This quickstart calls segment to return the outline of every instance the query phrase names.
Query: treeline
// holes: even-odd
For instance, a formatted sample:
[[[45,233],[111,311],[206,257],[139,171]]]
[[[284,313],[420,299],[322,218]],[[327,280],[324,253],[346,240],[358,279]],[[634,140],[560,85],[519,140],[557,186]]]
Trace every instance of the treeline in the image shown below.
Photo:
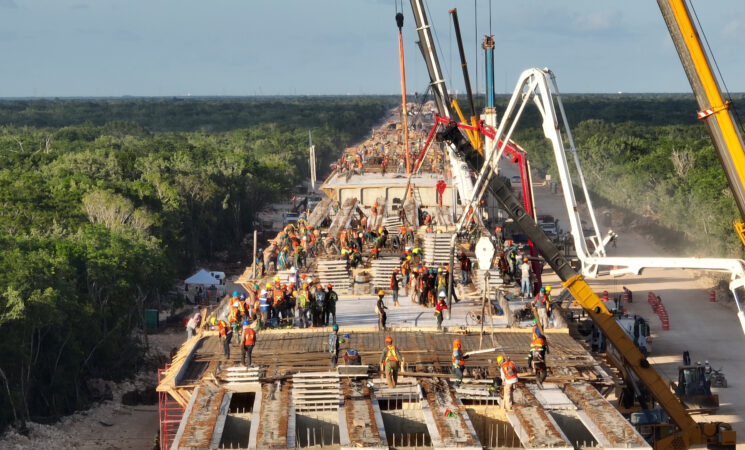
[[[703,124],[695,119],[696,106],[693,99],[681,100],[676,96],[671,98],[639,99],[635,102],[621,101],[615,107],[603,100],[598,106],[598,119],[586,118],[584,105],[574,116],[571,110],[583,104],[573,99],[568,103],[567,112],[586,181],[597,201],[626,210],[637,224],[653,224],[669,231],[662,245],[685,253],[717,257],[742,257],[742,246],[731,224],[739,215],[715,150]],[[532,165],[557,177],[555,157],[541,130],[535,127],[525,127],[516,134],[516,140],[529,151]],[[670,123],[673,117],[679,117],[681,123]],[[635,112],[644,112],[638,118]]]
[[[292,187],[308,177],[308,130],[312,130],[320,175],[341,150],[362,138],[393,104],[388,98],[316,98],[304,99],[202,101],[132,100],[36,101],[0,102],[0,346],[0,429],[10,423],[59,416],[83,407],[88,400],[85,381],[92,377],[118,379],[133,374],[144,360],[143,309],[158,306],[176,278],[187,274],[195,264],[221,251],[235,249],[250,230],[256,214],[268,201],[286,199]]]

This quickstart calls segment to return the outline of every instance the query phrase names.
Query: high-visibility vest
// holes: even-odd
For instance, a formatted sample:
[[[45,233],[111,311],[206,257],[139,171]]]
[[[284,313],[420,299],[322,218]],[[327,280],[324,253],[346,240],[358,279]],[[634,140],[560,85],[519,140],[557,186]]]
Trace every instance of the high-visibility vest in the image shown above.
[[[394,361],[398,362],[400,360],[397,348],[393,345],[387,345],[387,352],[385,360],[386,362],[390,361]]]
[[[517,378],[517,371],[516,367],[512,361],[506,361],[502,363],[501,368],[503,373],[505,377],[505,381]],[[511,368],[512,375],[510,375],[510,371],[508,371],[508,367]]]
[[[235,308],[231,308],[231,310],[229,314],[228,319],[230,323],[234,323],[238,321],[238,310]]]
[[[535,337],[532,342],[531,345],[531,349],[541,350],[544,347],[545,343],[544,339],[540,337]]]
[[[535,325],[532,330],[532,337],[533,341],[538,338],[542,338],[544,336],[543,335],[538,325]]]
[[[465,364],[465,359],[463,359],[463,355],[460,350],[461,349],[454,349],[452,355],[451,359],[453,366],[454,367],[459,368],[464,366]]]
[[[255,343],[255,331],[251,328],[245,328],[244,331],[244,346],[253,346]]]

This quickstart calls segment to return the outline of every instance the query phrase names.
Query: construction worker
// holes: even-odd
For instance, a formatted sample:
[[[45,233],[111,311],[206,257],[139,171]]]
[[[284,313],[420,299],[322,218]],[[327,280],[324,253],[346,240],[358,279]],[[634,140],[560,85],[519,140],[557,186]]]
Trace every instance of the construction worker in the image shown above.
[[[252,324],[246,319],[243,323],[242,350],[241,362],[246,365],[247,368],[252,365],[252,352],[256,342],[256,333],[254,329],[250,326]]]
[[[317,283],[316,288],[314,294],[314,301],[312,304],[312,326],[315,327],[321,326],[323,323],[323,311],[325,303],[326,294],[321,283]]]
[[[541,287],[539,293],[534,300],[532,304],[536,309],[538,313],[538,319],[540,320],[541,326],[544,329],[549,328],[549,325],[547,309],[551,307],[547,296],[545,287]]]
[[[460,339],[455,339],[453,342],[453,347],[452,351],[451,360],[453,368],[453,372],[456,378],[455,382],[455,386],[458,387],[462,382],[463,374],[463,370],[465,366],[465,360],[469,357],[463,353]]]
[[[301,328],[308,328],[308,311],[309,303],[308,284],[304,283],[302,288],[297,294],[297,311],[296,313],[298,317]]]
[[[338,297],[337,293],[333,289],[333,285],[329,283],[327,286],[327,291],[325,295],[324,312],[324,322],[327,326],[329,323],[329,316],[331,316],[333,325],[336,326],[336,302],[338,301]]]
[[[260,293],[259,300],[259,310],[261,317],[262,326],[266,326],[268,323],[271,310],[271,306],[268,297],[268,293],[266,289],[262,289]]]
[[[387,315],[385,311],[386,311],[387,307],[385,305],[383,300],[385,293],[383,290],[378,290],[378,297],[379,297],[377,301],[375,310],[379,317],[379,330],[386,330],[386,319]]]
[[[394,306],[400,306],[398,299],[399,287],[399,281],[398,277],[399,269],[395,267],[391,276],[389,286],[392,291],[393,301]]]
[[[224,320],[219,320],[217,324],[218,327],[219,337],[223,344],[223,349],[225,358],[228,359],[230,358],[230,343],[232,339],[233,333],[232,329],[228,323]]]
[[[460,263],[461,273],[461,277],[462,277],[461,281],[464,286],[468,284],[469,278],[469,272],[470,274],[472,264],[470,258],[469,259],[465,253],[466,252],[462,252],[459,259]]]
[[[434,312],[437,323],[437,329],[442,330],[443,315],[443,311],[448,309],[448,308],[445,302],[446,298],[446,293],[442,290],[438,295],[439,299]]]
[[[544,338],[540,337],[535,337],[532,341],[530,346],[528,360],[528,366],[532,368],[534,373],[538,376],[538,370],[542,369],[542,378],[537,381],[542,382],[546,375],[545,366],[545,355],[546,347]]]
[[[332,332],[329,336],[329,352],[331,355],[331,367],[335,367],[337,363],[338,359],[339,349],[340,343],[343,343],[343,339],[339,337],[339,326],[335,323],[332,327]]]
[[[187,339],[191,338],[196,334],[196,330],[199,325],[201,321],[201,313],[196,310],[187,323],[186,327],[187,333]]]
[[[394,388],[397,383],[398,374],[400,369],[403,365],[403,360],[398,349],[394,346],[392,337],[387,336],[385,340],[386,346],[382,352],[380,360],[380,369],[384,374],[389,388]]]
[[[511,410],[512,408],[513,393],[515,385],[518,382],[517,369],[515,365],[511,360],[506,359],[501,355],[497,357],[497,362],[500,367],[500,372],[503,383],[504,392],[503,395],[503,406],[505,410]]]
[[[519,268],[521,273],[521,294],[523,298],[529,298],[531,295],[531,285],[530,281],[531,279],[532,269],[531,265],[527,256],[523,257],[523,261]]]

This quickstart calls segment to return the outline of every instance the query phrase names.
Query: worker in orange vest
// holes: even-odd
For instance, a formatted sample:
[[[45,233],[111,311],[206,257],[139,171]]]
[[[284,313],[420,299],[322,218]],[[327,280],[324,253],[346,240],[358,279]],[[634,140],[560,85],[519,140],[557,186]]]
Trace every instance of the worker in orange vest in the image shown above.
[[[250,327],[250,323],[247,319],[243,323],[242,351],[241,363],[246,365],[247,368],[252,365],[252,352],[256,342],[256,333],[254,329]]]
[[[518,382],[517,369],[515,365],[511,360],[507,359],[500,355],[497,359],[497,362],[500,367],[501,379],[502,377],[504,391],[503,396],[503,406],[505,410],[512,410],[513,393],[516,383]]]
[[[397,383],[398,374],[400,369],[403,365],[403,360],[397,347],[393,345],[393,340],[391,336],[387,336],[385,340],[386,346],[382,352],[380,360],[380,369],[384,374],[389,388],[394,388]]]
[[[453,368],[453,372],[456,378],[455,383],[456,387],[460,386],[462,382],[463,374],[463,370],[465,366],[465,361],[468,357],[462,350],[460,338],[453,341],[453,348],[451,358]]]
[[[227,322],[223,320],[219,320],[218,324],[219,338],[223,344],[223,349],[225,358],[228,359],[230,358],[230,342],[233,335],[233,331]]]

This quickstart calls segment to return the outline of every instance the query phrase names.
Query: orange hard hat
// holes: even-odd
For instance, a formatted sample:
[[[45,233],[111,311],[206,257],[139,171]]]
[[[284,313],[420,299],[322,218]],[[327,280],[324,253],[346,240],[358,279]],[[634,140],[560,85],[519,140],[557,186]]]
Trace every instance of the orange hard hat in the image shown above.
[[[460,339],[455,339],[453,342],[453,348],[459,348],[461,347],[461,343]]]
[[[385,342],[388,343],[392,343],[393,341],[393,340],[391,336],[387,336],[385,339]]]
[[[330,282],[328,285],[327,283],[327,288],[330,289],[334,288],[333,287],[333,286]]]
[[[379,296],[384,296],[385,294],[385,292],[383,290],[379,290],[378,293]]]

